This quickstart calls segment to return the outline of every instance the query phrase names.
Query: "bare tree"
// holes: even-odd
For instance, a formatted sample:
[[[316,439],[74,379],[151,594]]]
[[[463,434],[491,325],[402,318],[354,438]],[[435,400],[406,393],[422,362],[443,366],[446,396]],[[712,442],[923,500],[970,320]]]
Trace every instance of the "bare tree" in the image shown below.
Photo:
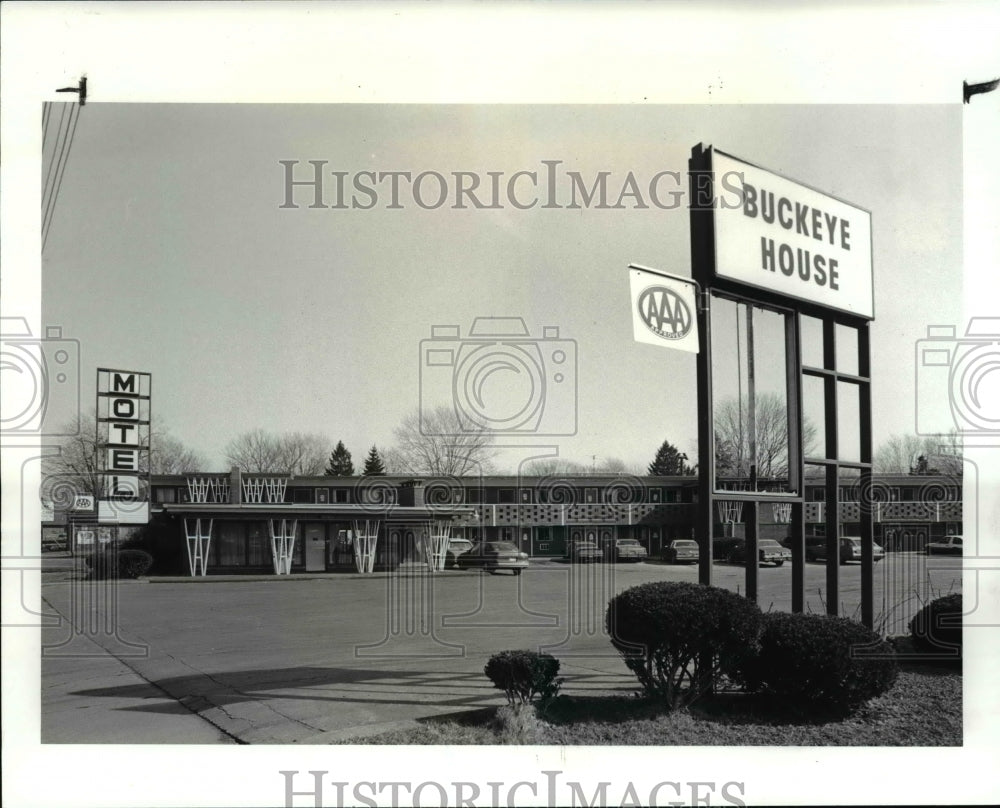
[[[68,435],[58,445],[59,453],[43,458],[42,497],[48,499],[55,488],[65,493],[70,491],[102,498],[105,493],[107,473],[98,468],[97,445],[98,441],[96,413],[92,411],[83,415],[62,431]],[[206,464],[202,456],[171,434],[168,428],[154,417],[149,442],[151,451],[140,453],[139,474],[175,474],[190,470],[204,470]],[[140,429],[140,438],[144,440],[149,434],[146,427]]]
[[[889,437],[874,453],[873,462],[875,471],[881,473],[920,474],[932,474],[937,473],[955,476],[961,474],[963,464],[962,437],[955,429],[948,433],[926,436],[896,434]]]
[[[715,435],[717,472],[720,476],[749,477],[750,465],[756,464],[758,478],[783,478],[788,474],[788,460],[787,409],[785,399],[778,394],[763,392],[755,396],[755,425],[756,457],[753,457],[750,443],[749,412],[747,399],[727,398],[719,404],[715,413]],[[816,427],[804,418],[803,423],[803,454],[810,454],[816,442]]]
[[[280,434],[274,434],[259,428],[242,433],[230,441],[225,448],[225,456],[228,463],[237,466],[244,472],[278,472],[304,476],[319,476],[323,474],[330,443],[327,437],[314,433],[295,432]]]
[[[387,466],[397,473],[461,476],[490,470],[495,453],[492,447],[494,437],[492,432],[484,428],[463,428],[453,409],[447,406],[439,406],[430,411],[416,411],[407,416],[394,431],[396,445],[393,451],[387,451],[385,458]]]
[[[178,474],[188,471],[200,470],[205,472],[207,464],[202,455],[171,434],[164,428],[154,428],[151,444],[149,465],[151,474]]]

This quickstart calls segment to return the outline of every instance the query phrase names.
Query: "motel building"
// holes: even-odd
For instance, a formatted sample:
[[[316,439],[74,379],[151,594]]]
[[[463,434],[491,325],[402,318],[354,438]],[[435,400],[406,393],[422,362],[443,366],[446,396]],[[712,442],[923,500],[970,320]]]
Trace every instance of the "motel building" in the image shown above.
[[[535,559],[564,557],[572,541],[594,540],[611,560],[616,539],[636,538],[655,560],[672,539],[693,538],[698,477],[637,477],[625,475],[562,475],[546,477],[300,477],[276,473],[243,473],[235,469],[228,473],[193,473],[151,477],[148,526],[103,525],[86,509],[51,511],[43,524],[43,540],[50,546],[69,545],[79,554],[145,532],[160,573],[184,575],[296,573],[389,570],[402,566],[441,565],[450,539],[511,541]],[[872,501],[875,541],[889,551],[919,551],[930,540],[962,532],[961,480],[943,475],[876,475],[868,497],[859,497],[856,483],[844,479],[838,492],[842,535],[860,535],[861,499]],[[824,536],[826,511],[824,482],[806,479],[805,535]],[[782,540],[788,536],[788,506],[761,506],[759,537]],[[720,502],[715,516],[714,537],[745,535],[740,504]],[[760,481],[759,488],[782,488],[783,481]]]

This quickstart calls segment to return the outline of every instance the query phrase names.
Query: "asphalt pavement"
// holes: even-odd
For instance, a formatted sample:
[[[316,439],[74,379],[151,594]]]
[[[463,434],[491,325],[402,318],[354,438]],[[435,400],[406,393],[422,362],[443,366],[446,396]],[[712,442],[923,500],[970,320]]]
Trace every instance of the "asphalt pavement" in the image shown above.
[[[284,577],[165,579],[111,583],[80,580],[72,569],[42,577],[43,608],[61,615],[60,625],[42,629],[42,743],[324,743],[363,736],[435,716],[440,717],[504,703],[482,672],[491,653],[515,647],[552,652],[560,661],[564,693],[575,695],[631,694],[638,688],[604,633],[604,611],[611,595],[648,580],[697,580],[697,568],[646,563],[625,565],[572,565],[551,561],[534,562],[522,576],[446,571],[432,575],[340,574]],[[760,607],[790,609],[790,568],[760,568]],[[900,597],[906,584],[925,572],[914,559],[896,556],[877,578],[876,603],[884,590]],[[853,566],[841,568],[841,597],[847,615],[860,591],[860,569]],[[716,585],[737,590],[745,576],[742,566],[719,564],[714,569]],[[808,564],[807,591],[816,586],[809,610],[822,611],[823,566]],[[938,587],[960,585],[960,570],[939,574]]]

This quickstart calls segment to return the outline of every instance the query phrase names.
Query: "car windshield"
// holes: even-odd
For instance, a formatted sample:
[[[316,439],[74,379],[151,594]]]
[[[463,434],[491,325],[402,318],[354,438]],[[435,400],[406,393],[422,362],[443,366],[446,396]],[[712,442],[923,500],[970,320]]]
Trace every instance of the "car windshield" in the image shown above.
[[[624,540],[619,540],[619,545],[634,546],[638,546],[638,540],[626,539]]]
[[[485,552],[518,552],[517,548],[510,542],[500,541],[502,542],[490,542],[483,545]]]
[[[692,540],[680,540],[673,542],[673,547],[681,547],[686,548],[697,547],[697,543]]]
[[[758,547],[781,547],[776,540],[767,539],[763,539],[758,542]]]

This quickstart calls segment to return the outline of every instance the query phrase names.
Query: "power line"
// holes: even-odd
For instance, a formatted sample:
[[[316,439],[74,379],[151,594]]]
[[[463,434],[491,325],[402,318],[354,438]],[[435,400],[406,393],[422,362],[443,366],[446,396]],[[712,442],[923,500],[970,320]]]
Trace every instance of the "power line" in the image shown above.
[[[43,151],[46,140],[47,142],[48,123],[51,111],[52,102],[44,102],[43,107],[42,125],[43,131]]]
[[[51,207],[48,216],[48,223],[44,226],[42,244],[43,250],[47,240],[47,236],[50,228],[66,167],[71,151],[76,129],[80,114],[80,106],[76,106],[76,117],[72,119],[72,111],[71,109],[72,126],[72,130],[70,131],[68,141],[64,140],[65,156],[62,162],[61,169],[57,168],[58,175],[54,194],[51,199]]]
[[[47,209],[51,191],[49,182],[55,162],[55,154],[59,147],[59,139],[61,135],[66,111],[65,103],[62,107],[56,137],[56,143],[53,149],[53,157],[49,162],[43,186],[43,209]]]

